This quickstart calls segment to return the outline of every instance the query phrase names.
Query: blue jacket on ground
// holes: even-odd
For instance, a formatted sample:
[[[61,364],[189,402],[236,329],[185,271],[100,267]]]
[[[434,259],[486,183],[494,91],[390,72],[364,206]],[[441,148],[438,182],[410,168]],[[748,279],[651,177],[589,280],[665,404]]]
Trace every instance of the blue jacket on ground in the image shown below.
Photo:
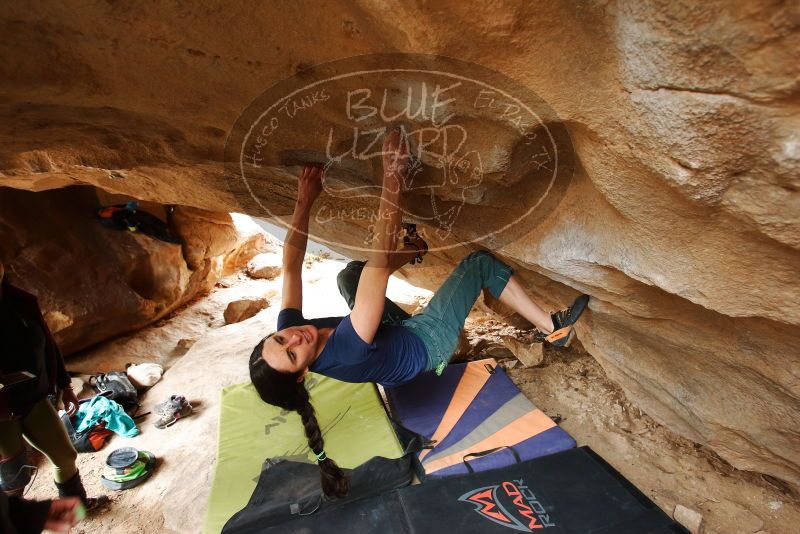
[[[124,410],[118,403],[103,396],[98,395],[94,397],[88,402],[81,404],[75,416],[75,428],[77,432],[82,432],[103,421],[107,429],[125,437],[135,437],[140,433],[134,421]]]

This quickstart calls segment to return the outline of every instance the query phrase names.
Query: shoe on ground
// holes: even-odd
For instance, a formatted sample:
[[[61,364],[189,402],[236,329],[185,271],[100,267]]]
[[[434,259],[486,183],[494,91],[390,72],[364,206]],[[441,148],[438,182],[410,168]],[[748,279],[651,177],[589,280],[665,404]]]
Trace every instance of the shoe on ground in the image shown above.
[[[153,413],[161,416],[169,414],[181,409],[181,408],[189,404],[183,395],[171,395],[168,399],[163,402],[157,404],[152,408]]]
[[[183,396],[173,395],[166,401],[155,406],[153,412],[160,416],[159,420],[154,423],[155,428],[164,429],[170,426],[182,418],[191,414],[193,410],[192,406]]]
[[[84,487],[79,473],[75,473],[71,478],[63,482],[55,482],[58,492],[59,498],[68,497],[79,497],[84,506],[88,514],[112,502],[109,497],[105,495],[94,497],[87,497],[86,491]]]

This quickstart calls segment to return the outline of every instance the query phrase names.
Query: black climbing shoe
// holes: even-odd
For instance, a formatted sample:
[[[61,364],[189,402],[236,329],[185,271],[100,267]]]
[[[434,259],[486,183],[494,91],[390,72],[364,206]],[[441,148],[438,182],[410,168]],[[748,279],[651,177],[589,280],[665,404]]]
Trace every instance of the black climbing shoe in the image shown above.
[[[417,232],[416,228],[416,224],[410,223],[401,223],[401,226],[405,232],[403,239],[404,245],[410,245],[416,247],[418,251],[417,255],[408,263],[411,265],[422,263],[422,258],[428,251],[428,245]]]
[[[563,347],[568,346],[572,341],[575,335],[573,326],[577,321],[587,306],[590,296],[583,294],[576,298],[568,308],[552,313],[551,317],[554,327],[553,331],[550,335],[545,335],[543,339],[555,346]]]
[[[543,332],[537,328],[537,329],[534,330],[534,337],[533,339],[534,343],[543,343],[545,342],[548,335],[547,333]]]

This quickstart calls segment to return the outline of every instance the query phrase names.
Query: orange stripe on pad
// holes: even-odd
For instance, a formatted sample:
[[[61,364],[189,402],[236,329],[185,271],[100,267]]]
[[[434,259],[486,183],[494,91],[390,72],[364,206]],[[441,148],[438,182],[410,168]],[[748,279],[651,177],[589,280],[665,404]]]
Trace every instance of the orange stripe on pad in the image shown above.
[[[471,446],[469,448],[429,462],[424,464],[425,472],[429,474],[462,462],[464,456],[470,452],[479,452],[502,446],[513,446],[529,438],[556,426],[553,420],[546,415],[540,410],[536,409],[521,417],[482,441]]]
[[[456,388],[451,401],[444,415],[432,437],[437,443],[447,436],[454,427],[491,376],[486,366],[487,364],[493,367],[497,365],[496,359],[490,358],[468,363],[462,376]],[[432,449],[424,449],[419,456],[420,461],[430,453]]]

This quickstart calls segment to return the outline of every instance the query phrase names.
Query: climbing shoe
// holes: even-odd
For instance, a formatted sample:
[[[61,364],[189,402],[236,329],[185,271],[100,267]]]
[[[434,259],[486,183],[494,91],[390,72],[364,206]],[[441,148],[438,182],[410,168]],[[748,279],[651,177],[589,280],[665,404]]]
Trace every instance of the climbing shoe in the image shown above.
[[[555,346],[563,347],[568,346],[572,341],[575,335],[573,326],[577,321],[587,306],[590,296],[583,294],[576,298],[568,308],[552,313],[551,318],[554,326],[552,334],[545,334],[538,331],[536,335],[537,341],[546,341]]]
[[[96,497],[88,497],[78,472],[65,482],[55,482],[58,492],[59,497],[78,497],[84,505],[86,512],[90,513],[107,504],[110,503],[110,498],[104,495]]]
[[[417,232],[415,223],[401,223],[404,233],[403,239],[404,245],[410,245],[417,248],[417,254],[409,263],[411,266],[422,262],[422,258],[428,251],[428,245]]]

